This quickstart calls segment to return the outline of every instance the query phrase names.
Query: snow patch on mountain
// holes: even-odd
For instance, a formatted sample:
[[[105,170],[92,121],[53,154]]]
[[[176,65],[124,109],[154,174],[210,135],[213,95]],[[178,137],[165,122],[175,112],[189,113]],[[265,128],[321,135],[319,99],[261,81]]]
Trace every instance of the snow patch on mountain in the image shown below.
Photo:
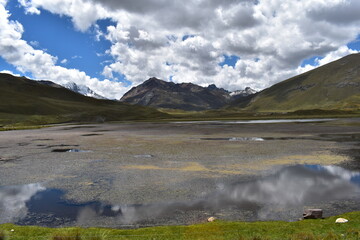
[[[81,94],[85,96],[91,97],[99,99],[106,99],[106,98],[96,93],[88,87],[84,85],[80,85],[73,82],[69,82],[63,85],[63,86],[68,89],[74,92]]]
[[[256,92],[257,94],[257,91],[249,87],[247,87],[243,90],[238,90],[230,93],[230,96],[235,97],[244,97],[255,94]]]

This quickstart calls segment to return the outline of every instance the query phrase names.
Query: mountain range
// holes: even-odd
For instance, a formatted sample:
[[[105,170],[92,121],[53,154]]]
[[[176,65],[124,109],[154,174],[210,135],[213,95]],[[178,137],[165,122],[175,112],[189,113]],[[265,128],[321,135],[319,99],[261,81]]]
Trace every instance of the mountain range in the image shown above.
[[[190,111],[206,110],[224,108],[235,110],[251,112],[291,112],[301,110],[321,109],[324,110],[347,110],[351,111],[360,109],[360,53],[352,54],[338,60],[278,83],[257,93],[257,92],[250,88],[243,90],[232,92],[227,91],[214,85],[203,87],[190,83],[186,83],[176,84],[171,82],[167,82],[154,78],[148,80],[138,86],[133,88],[122,97],[121,101],[133,104],[161,108],[180,109]]]
[[[170,115],[166,109],[179,109],[191,111],[214,110],[197,113],[190,112],[185,117],[217,118],[224,116],[256,116],[260,113],[272,114],[277,113],[281,114],[305,111],[318,113],[324,111],[332,112],[337,111],[355,114],[360,114],[360,54],[353,54],[274,85],[257,93],[249,87],[241,91],[229,92],[212,84],[207,87],[203,87],[190,83],[177,84],[160,80],[156,78],[152,78],[127,92],[120,101],[117,101],[87,97],[81,94],[97,95],[88,88],[73,85],[71,90],[50,81],[36,81],[21,77],[16,77],[10,74],[0,73],[0,125],[25,124],[41,124],[67,122],[94,122],[126,120],[143,120],[170,119],[181,115]],[[160,111],[154,108],[165,108]]]
[[[207,87],[203,87],[190,83],[183,83],[177,84],[172,82],[168,82],[155,78],[151,78],[136,87],[134,87],[123,96],[120,101],[138,105],[155,107],[156,108],[179,109],[187,111],[197,111],[221,108],[235,100],[254,94],[257,92],[249,87],[242,91],[230,92],[222,88],[219,88],[212,84]]]
[[[117,101],[98,99],[81,95],[50,81],[36,81],[28,79],[24,77],[16,77],[10,74],[0,73],[0,126],[19,123],[26,124],[39,124],[65,122],[98,122],[120,120],[155,119],[168,117],[168,115],[151,108],[139,106],[134,106]]]
[[[37,82],[42,84],[45,85],[57,88],[66,88],[76,93],[78,93],[84,96],[91,97],[98,99],[108,99],[98,94],[88,87],[84,85],[80,85],[73,82],[68,82],[62,85],[57,84],[51,81],[45,80],[38,80]],[[22,78],[27,79],[26,77],[22,77]]]

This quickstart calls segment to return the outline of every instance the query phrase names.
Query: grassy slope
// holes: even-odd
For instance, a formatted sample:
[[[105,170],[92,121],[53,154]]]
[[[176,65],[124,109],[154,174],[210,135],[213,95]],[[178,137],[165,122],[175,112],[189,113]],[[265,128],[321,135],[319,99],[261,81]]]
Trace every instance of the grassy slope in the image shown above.
[[[90,228],[86,229],[78,228],[65,228],[59,229],[25,226],[18,226],[11,224],[6,224],[0,225],[0,237],[2,233],[10,239],[38,240],[43,239],[57,239],[53,236],[80,236],[77,238],[57,238],[60,239],[76,240],[85,239],[107,239],[111,240],[122,239],[204,239],[208,240],[211,239],[255,239],[259,240],[266,239],[301,239],[305,240],[320,239],[360,239],[360,212],[346,213],[341,216],[349,220],[349,223],[339,224],[335,224],[336,217],[318,220],[308,220],[293,222],[282,222],[278,221],[260,222],[226,222],[218,221],[203,224],[186,226],[170,226],[147,228],[128,230],[97,228]]]
[[[360,54],[353,54],[341,59],[300,75],[274,85],[269,88],[264,90],[257,95],[246,108],[246,110],[264,112],[291,111],[311,109],[323,109],[360,110]]]
[[[15,123],[28,124],[40,124],[66,122],[71,121],[86,122],[97,121],[136,120],[156,119],[168,116],[154,109],[138,106],[133,106],[115,101],[105,100],[100,100],[83,96],[73,92],[64,88],[56,88],[41,84],[35,81],[16,77],[6,74],[0,74],[0,125],[15,124]]]

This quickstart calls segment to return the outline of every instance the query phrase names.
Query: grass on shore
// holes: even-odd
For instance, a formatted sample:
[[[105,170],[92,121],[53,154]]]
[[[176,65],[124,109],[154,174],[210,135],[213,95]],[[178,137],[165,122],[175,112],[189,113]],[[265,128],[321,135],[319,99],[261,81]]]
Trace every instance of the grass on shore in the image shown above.
[[[350,221],[342,224],[335,223],[336,217],[330,217],[325,219],[315,220],[308,220],[293,222],[270,221],[266,222],[231,222],[217,221],[209,223],[185,226],[169,226],[145,228],[129,230],[98,228],[47,228],[32,226],[18,226],[11,224],[6,224],[0,225],[0,240],[91,240],[144,239],[162,239],[166,240],[177,239],[191,239],[222,240],[256,240],[279,239],[283,240],[287,239],[292,240],[316,240],[325,239],[330,240],[347,239],[360,239],[360,212],[354,212],[340,215]]]

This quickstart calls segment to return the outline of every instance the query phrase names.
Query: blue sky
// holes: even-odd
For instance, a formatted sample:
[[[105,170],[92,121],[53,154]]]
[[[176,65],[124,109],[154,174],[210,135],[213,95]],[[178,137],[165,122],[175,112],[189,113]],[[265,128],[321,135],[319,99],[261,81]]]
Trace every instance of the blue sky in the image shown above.
[[[304,65],[309,65],[316,66],[317,64],[317,60],[320,60],[324,58],[324,56],[313,56],[313,57],[306,59],[303,60],[301,64],[302,67],[306,66]],[[355,40],[350,42],[351,43],[346,44],[349,49],[360,51],[360,34]]]
[[[222,66],[226,65],[230,66],[235,67],[235,66],[237,62],[240,58],[240,57],[233,55],[227,56],[229,55],[224,55],[224,61],[220,62],[219,65]]]
[[[20,22],[23,26],[25,30],[22,37],[26,41],[32,46],[43,50],[58,58],[59,65],[65,66],[68,68],[75,68],[85,72],[93,77],[103,78],[101,74],[103,67],[102,63],[105,61],[112,61],[112,58],[104,53],[112,44],[103,38],[99,38],[99,41],[96,40],[96,34],[93,26],[85,32],[76,31],[70,17],[57,15],[51,13],[47,11],[42,11],[40,15],[28,15],[24,13],[24,10],[17,1],[9,1],[7,8],[11,12],[10,20],[15,20]],[[109,20],[102,20],[97,23],[101,30],[105,31],[107,26],[113,23]],[[6,69],[8,65],[3,65],[4,61],[2,58],[0,69]],[[65,59],[64,63],[60,62]]]
[[[203,86],[214,84],[232,91],[249,87],[259,90],[298,74],[352,53],[360,52],[360,4],[357,0],[336,1],[326,4],[313,0],[298,2],[287,0],[274,0],[274,4],[270,6],[264,1],[231,3],[227,2],[213,2],[204,4],[200,1],[189,1],[186,7],[177,2],[170,2],[164,5],[161,0],[116,1],[94,0],[40,0],[2,0],[0,4],[0,11],[6,11],[10,15],[0,17],[0,33],[4,41],[0,41],[0,71],[6,71],[36,79],[47,79],[62,84],[71,81],[89,86],[96,92],[109,98],[120,98],[126,91],[151,77],[178,82],[192,82]],[[292,8],[285,13],[286,3]],[[295,17],[289,21],[289,16]]]

